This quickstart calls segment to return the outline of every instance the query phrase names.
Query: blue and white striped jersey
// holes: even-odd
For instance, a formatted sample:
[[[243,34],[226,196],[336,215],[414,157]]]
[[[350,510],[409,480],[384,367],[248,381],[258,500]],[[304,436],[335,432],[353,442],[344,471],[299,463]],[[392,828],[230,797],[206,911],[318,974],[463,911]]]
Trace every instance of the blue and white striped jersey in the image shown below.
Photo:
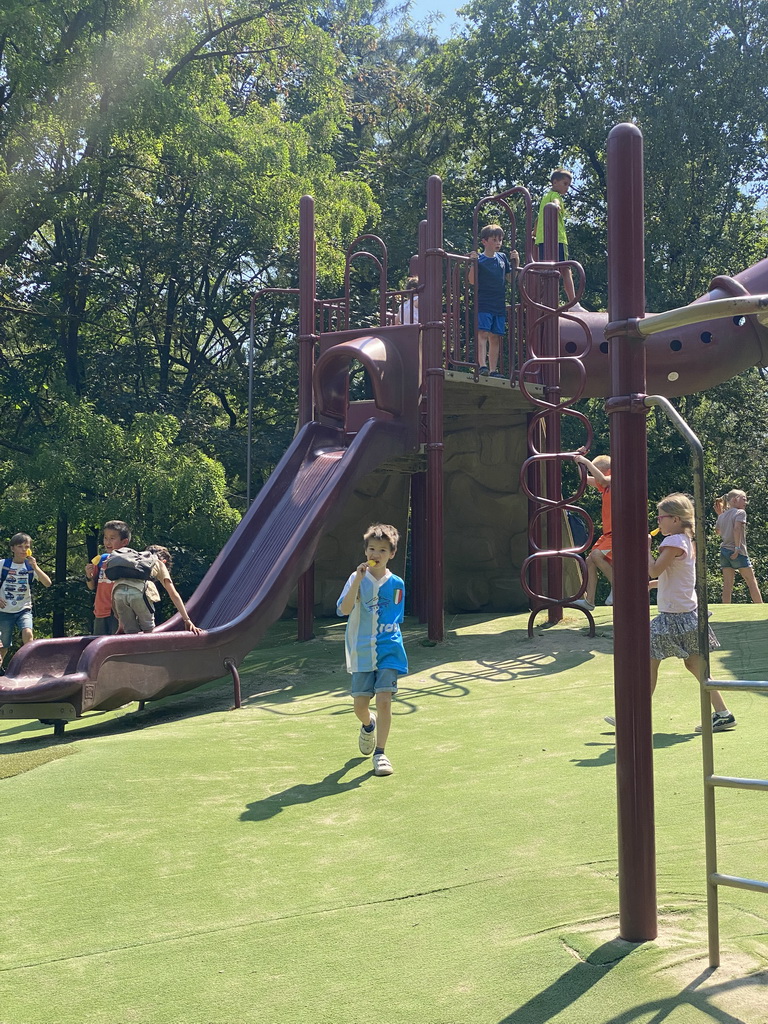
[[[387,570],[381,580],[376,580],[368,570],[361,582],[357,600],[348,620],[345,635],[346,667],[349,673],[374,671],[380,669],[392,669],[399,674],[408,674],[408,665],[399,624],[404,620],[404,581]],[[337,602],[337,612],[353,581],[356,574],[352,572]]]

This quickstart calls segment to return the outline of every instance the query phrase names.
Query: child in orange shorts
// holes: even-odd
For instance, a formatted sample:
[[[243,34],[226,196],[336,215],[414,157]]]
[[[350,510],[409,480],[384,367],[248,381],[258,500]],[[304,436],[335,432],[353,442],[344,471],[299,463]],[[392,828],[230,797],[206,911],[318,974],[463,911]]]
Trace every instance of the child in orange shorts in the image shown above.
[[[587,585],[585,597],[573,603],[590,611],[594,610],[598,572],[602,573],[612,584],[612,546],[611,497],[610,493],[611,479],[611,461],[609,456],[604,455],[596,457],[594,461],[587,459],[582,448],[574,458],[576,462],[585,466],[589,474],[587,478],[588,484],[597,488],[602,496],[602,534],[591,550],[586,560],[587,568]],[[613,605],[612,589],[605,601],[606,605]]]

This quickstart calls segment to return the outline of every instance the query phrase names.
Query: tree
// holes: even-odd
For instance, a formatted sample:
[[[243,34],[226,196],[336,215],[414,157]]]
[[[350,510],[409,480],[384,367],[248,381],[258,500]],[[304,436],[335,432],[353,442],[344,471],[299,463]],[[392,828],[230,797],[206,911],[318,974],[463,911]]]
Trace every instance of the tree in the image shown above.
[[[574,167],[578,178],[568,200],[573,219],[569,234],[572,256],[585,262],[591,298],[604,303],[606,202],[605,141],[612,126],[621,121],[637,122],[645,136],[648,299],[651,310],[684,304],[705,290],[710,277],[746,267],[765,251],[765,224],[754,212],[768,185],[768,159],[763,128],[768,114],[768,89],[763,71],[768,41],[766,0],[684,0],[671,4],[664,0],[609,0],[596,6],[583,0],[520,0],[511,4],[487,0],[469,3],[462,11],[472,24],[466,38],[451,40],[428,72],[437,104],[449,108],[459,129],[453,156],[485,181],[488,191],[523,182],[540,194],[553,167],[566,162]]]

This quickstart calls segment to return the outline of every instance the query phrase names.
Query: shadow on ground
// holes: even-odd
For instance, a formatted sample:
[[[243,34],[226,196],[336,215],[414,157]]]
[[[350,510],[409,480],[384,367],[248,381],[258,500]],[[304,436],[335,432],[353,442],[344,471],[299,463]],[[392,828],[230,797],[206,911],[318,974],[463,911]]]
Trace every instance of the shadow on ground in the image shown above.
[[[363,774],[343,782],[340,780],[348,771],[366,762],[370,763],[370,758],[358,757],[349,760],[339,769],[329,774],[323,779],[317,782],[308,784],[298,784],[264,799],[249,803],[246,810],[240,816],[240,821],[263,821],[272,818],[288,807],[311,802],[329,797],[337,796],[360,787],[362,783],[373,776],[373,769],[369,770]]]

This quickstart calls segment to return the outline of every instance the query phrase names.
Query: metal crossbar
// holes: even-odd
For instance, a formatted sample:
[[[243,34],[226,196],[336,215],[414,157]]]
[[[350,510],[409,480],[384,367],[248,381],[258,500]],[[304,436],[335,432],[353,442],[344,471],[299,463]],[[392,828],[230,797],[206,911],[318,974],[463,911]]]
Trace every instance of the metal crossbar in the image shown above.
[[[698,623],[699,648],[706,662],[706,677],[701,682],[702,757],[704,784],[705,857],[706,861],[709,962],[712,968],[720,965],[718,889],[720,885],[768,893],[768,882],[723,874],[717,871],[717,850],[715,790],[721,788],[768,791],[768,780],[721,776],[714,775],[714,756],[712,722],[709,692],[713,690],[748,692],[768,691],[768,682],[743,680],[711,680],[709,670],[708,615],[706,588],[704,478],[703,449],[699,440],[673,405],[663,396],[646,396],[643,404],[661,408],[688,443],[692,454],[696,523]],[[767,296],[760,296],[761,308],[765,308]],[[718,303],[714,302],[700,305],[714,306]]]

